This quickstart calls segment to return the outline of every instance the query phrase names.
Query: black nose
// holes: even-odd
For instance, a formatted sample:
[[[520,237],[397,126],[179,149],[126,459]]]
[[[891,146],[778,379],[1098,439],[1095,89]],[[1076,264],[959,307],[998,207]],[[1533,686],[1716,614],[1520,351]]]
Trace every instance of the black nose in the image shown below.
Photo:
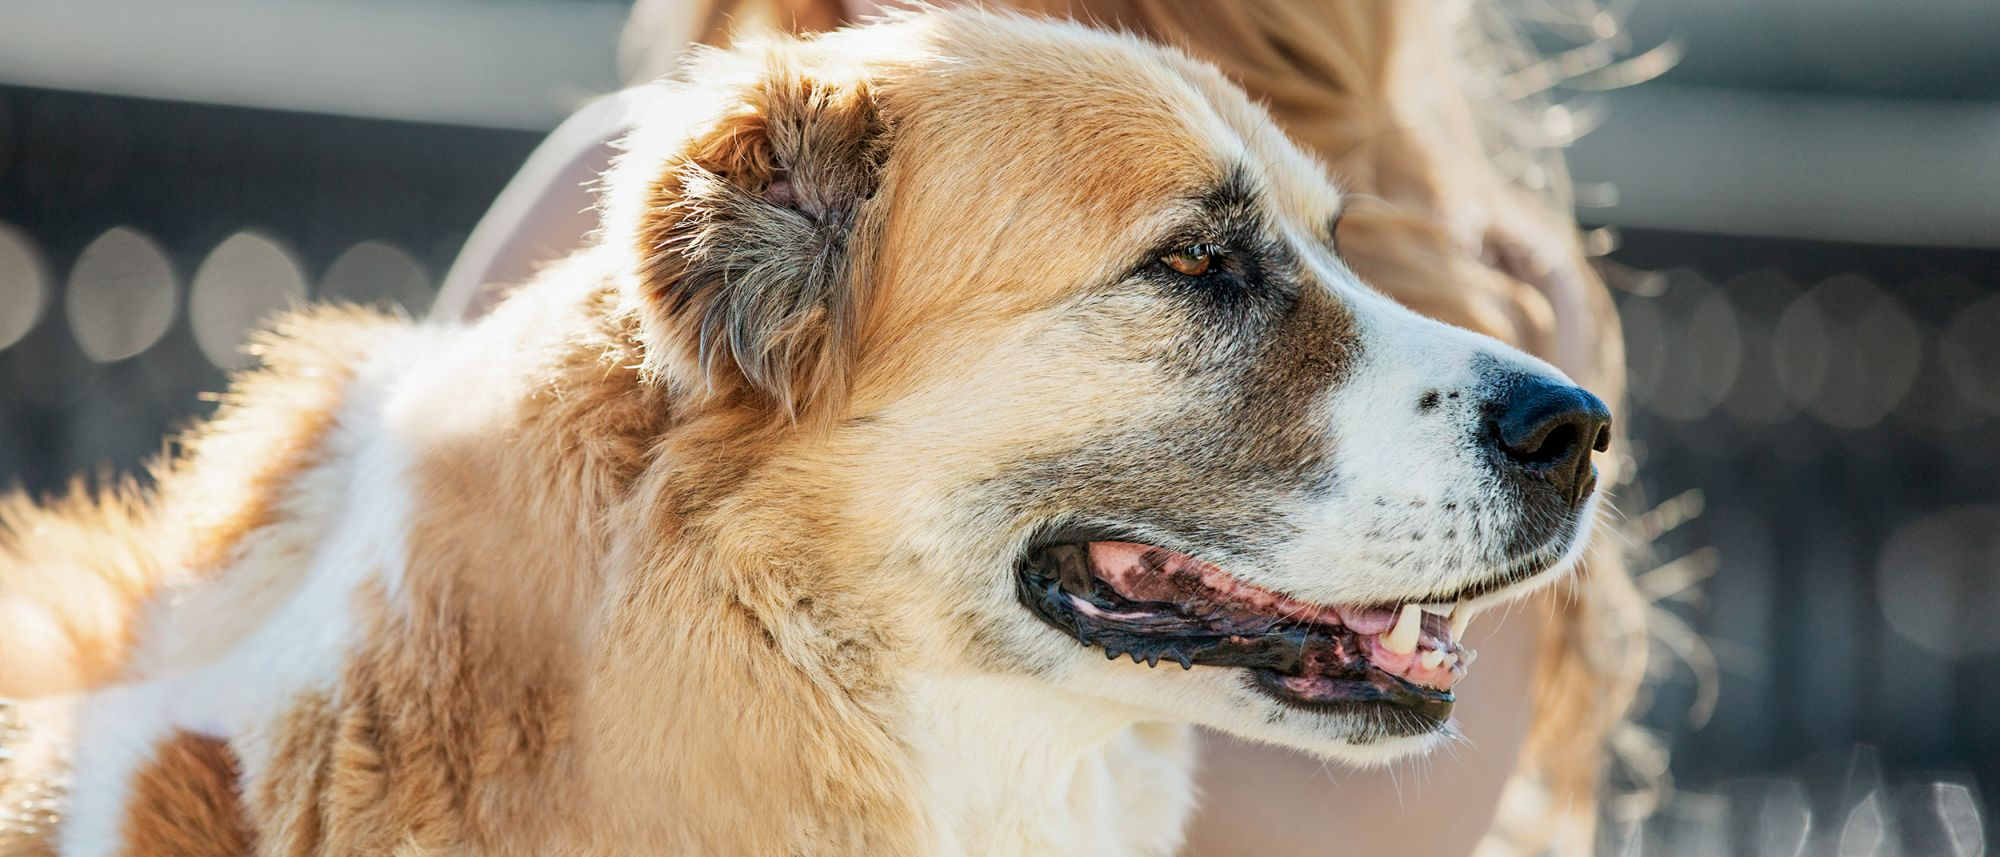
[[[1580,502],[1595,483],[1595,470],[1591,463],[1592,451],[1605,451],[1609,446],[1611,414],[1601,399],[1578,387],[1540,376],[1520,375],[1489,405],[1488,430],[1506,465],[1549,483],[1572,504]]]

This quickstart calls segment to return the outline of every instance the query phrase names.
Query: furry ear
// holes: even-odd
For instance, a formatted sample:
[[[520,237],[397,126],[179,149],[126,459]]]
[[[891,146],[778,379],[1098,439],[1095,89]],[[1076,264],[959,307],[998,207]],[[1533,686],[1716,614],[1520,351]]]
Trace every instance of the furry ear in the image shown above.
[[[607,232],[615,242],[623,234],[637,254],[635,291],[644,317],[648,369],[688,396],[744,392],[761,399],[793,420],[830,415],[844,403],[856,313],[857,229],[865,228],[862,208],[879,187],[888,134],[866,80],[816,75],[799,56],[810,43],[784,42],[704,58],[689,69],[696,86],[721,85],[675,105],[693,109],[670,118],[675,133],[660,147],[660,132],[637,131],[611,180],[614,194],[641,183],[645,191],[628,205],[607,210]],[[760,61],[762,69],[747,70],[729,64]]]

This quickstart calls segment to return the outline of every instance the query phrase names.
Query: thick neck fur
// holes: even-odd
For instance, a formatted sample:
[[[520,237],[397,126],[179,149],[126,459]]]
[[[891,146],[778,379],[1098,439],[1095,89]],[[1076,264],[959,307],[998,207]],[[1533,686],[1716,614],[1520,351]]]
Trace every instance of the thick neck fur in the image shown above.
[[[840,491],[807,466],[816,438],[755,409],[723,406],[683,417],[655,447],[649,467],[613,512],[607,583],[580,711],[582,751],[617,850],[686,848],[704,854],[1167,854],[1176,847],[1190,802],[1191,753],[1184,730],[1174,726],[1135,730],[1129,714],[1047,690],[1030,679],[952,673],[917,655],[912,623],[949,621],[943,616],[909,616],[873,555],[856,555],[839,528]]]
[[[248,801],[264,835],[300,846],[331,840],[385,850],[402,841],[469,844],[481,853],[913,854],[1165,854],[1175,848],[1190,801],[1188,739],[1179,727],[1134,727],[1131,717],[1017,679],[956,673],[920,657],[907,628],[951,619],[916,615],[880,584],[879,559],[842,553],[837,491],[791,455],[813,440],[751,408],[716,403],[697,413],[678,412],[658,386],[639,375],[633,316],[609,286],[582,294],[532,286],[475,329],[451,336],[397,391],[390,418],[412,444],[409,566],[398,583],[357,591],[360,640],[331,693],[303,695],[267,746],[246,755],[257,784]]]

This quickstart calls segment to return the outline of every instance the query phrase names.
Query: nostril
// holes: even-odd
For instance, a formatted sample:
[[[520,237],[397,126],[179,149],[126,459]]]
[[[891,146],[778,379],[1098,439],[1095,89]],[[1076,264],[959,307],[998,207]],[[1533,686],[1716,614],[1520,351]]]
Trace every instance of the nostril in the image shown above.
[[[1580,435],[1576,426],[1566,423],[1549,426],[1544,431],[1516,443],[1505,443],[1506,450],[1511,457],[1525,464],[1545,464],[1559,461],[1571,455],[1578,443]]]
[[[1611,416],[1602,401],[1580,388],[1541,376],[1516,376],[1505,388],[1505,392],[1488,406],[1488,427],[1493,445],[1511,469],[1549,483],[1573,503],[1580,499],[1592,479],[1591,452],[1609,449]]]

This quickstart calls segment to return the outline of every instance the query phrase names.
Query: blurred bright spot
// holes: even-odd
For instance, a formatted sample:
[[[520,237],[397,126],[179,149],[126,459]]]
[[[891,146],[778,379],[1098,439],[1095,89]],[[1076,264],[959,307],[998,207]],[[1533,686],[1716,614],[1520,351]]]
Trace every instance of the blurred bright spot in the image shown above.
[[[1735,319],[1744,357],[1740,364],[1736,382],[1722,406],[1733,418],[1752,423],[1778,423],[1796,416],[1799,406],[1781,393],[1778,375],[1779,349],[1774,321],[1782,310],[1796,298],[1800,290],[1794,280],[1780,272],[1766,270],[1748,273],[1731,278],[1722,287],[1740,310]]]
[[[304,275],[290,254],[274,240],[247,230],[231,236],[218,245],[201,264],[196,273],[189,293],[189,317],[198,346],[212,363],[224,369],[242,368],[254,361],[243,349],[250,329],[271,314],[304,300],[307,289]]]
[[[1778,376],[1786,393],[1820,420],[1843,428],[1865,428],[1876,424],[1903,399],[1917,373],[1922,354],[1922,330],[1900,303],[1864,278],[1845,274],[1817,285],[1788,306],[1775,328]]]
[[[1967,276],[1955,273],[1923,278],[1902,285],[1894,292],[1905,307],[1917,308],[1926,339],[1936,338],[1939,347],[1925,350],[1925,360],[1911,386],[1910,391],[1890,417],[1927,437],[1939,437],[1932,429],[1945,429],[1944,444],[1970,438],[1963,430],[1992,420],[1995,414],[1976,403],[1980,379],[1991,379],[1994,404],[2000,407],[2000,380],[1993,373],[2000,368],[2000,349],[1990,355],[1991,368],[1979,369],[1978,349],[1987,344],[1976,340],[1964,344],[1972,347],[1954,347],[1950,334],[1955,319],[1965,318],[1965,311],[1990,292],[1987,287]],[[1968,373],[1971,390],[1961,387],[1959,375]],[[1999,328],[1985,327],[1985,338],[1991,338]],[[1976,328],[1961,333],[1975,334]]]
[[[9,347],[34,328],[46,307],[49,291],[48,272],[33,240],[26,234],[11,226],[0,224],[0,350]]]
[[[1953,384],[1963,397],[1988,413],[2000,415],[2000,295],[1993,295],[1973,304],[1958,313],[1944,334],[1940,346],[1940,358]]]
[[[68,320],[79,346],[85,355],[98,362],[111,362],[137,355],[153,345],[172,326],[177,302],[176,279],[164,251],[149,237],[131,228],[117,227],[106,232],[85,248],[70,272],[65,295]]]
[[[1829,342],[1828,326],[1823,314],[1817,307],[1815,294],[1807,293],[1794,300],[1784,311],[1774,326],[1774,365],[1781,389],[1795,404],[1803,406],[1816,399],[1827,374]]]
[[[1805,791],[1798,783],[1786,780],[1775,783],[1764,796],[1757,823],[1757,848],[1753,853],[1762,857],[1799,857],[1803,854],[1808,836],[1811,830],[1811,814]]]
[[[1956,507],[1910,521],[1896,528],[1885,541],[1876,570],[1877,598],[1885,618],[1898,633],[1929,650],[1950,657],[2000,651],[2000,624],[1991,618],[2000,615],[2000,506]]]
[[[1695,272],[1679,269],[1668,272],[1666,290],[1656,299],[1632,298],[1623,302],[1621,315],[1626,327],[1629,382],[1633,398],[1661,416],[1676,420],[1698,420],[1725,398],[1734,384],[1743,351],[1735,314],[1727,297]]]
[[[427,310],[434,296],[434,287],[422,266],[400,249],[382,242],[367,241],[351,247],[332,264],[322,279],[318,296],[320,300],[399,306],[413,316],[420,316]]]
[[[1950,857],[1983,857],[1986,849],[1981,815],[1977,801],[1969,788],[1961,784],[1940,782],[1933,785],[1938,819],[1952,850]]]
[[[1837,857],[1881,857],[1885,842],[1886,822],[1879,792],[1870,794],[1850,812],[1840,834]]]

